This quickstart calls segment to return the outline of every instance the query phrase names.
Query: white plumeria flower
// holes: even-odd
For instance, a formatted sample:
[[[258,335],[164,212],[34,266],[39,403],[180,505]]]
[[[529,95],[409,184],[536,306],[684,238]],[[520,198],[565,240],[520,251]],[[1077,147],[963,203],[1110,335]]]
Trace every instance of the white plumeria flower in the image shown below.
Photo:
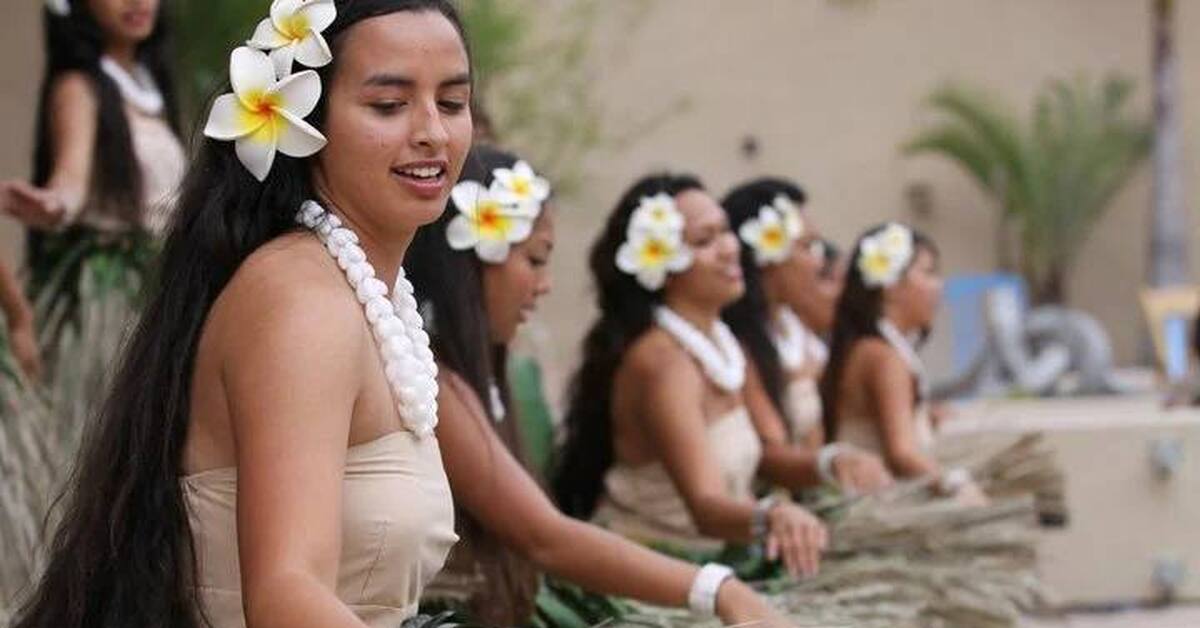
[[[805,230],[804,220],[800,208],[790,198],[785,195],[781,194],[776,196],[772,203],[772,205],[781,215],[790,237],[794,240],[803,237]]]
[[[46,0],[45,4],[47,9],[53,14],[57,16],[64,17],[69,15],[71,11],[69,0]]]
[[[910,243],[906,251],[895,231],[889,231],[889,228],[863,240],[860,247],[857,265],[865,284],[870,287],[889,287],[898,281],[910,260],[911,254],[911,232],[907,232]]]
[[[760,267],[780,263],[788,259],[793,249],[794,239],[789,231],[786,219],[779,211],[772,206],[761,207],[758,217],[750,219],[743,223],[739,229],[739,237],[754,250],[756,262]]]
[[[310,68],[319,68],[329,63],[333,58],[328,44],[321,33],[331,25],[336,17],[336,9],[333,0],[273,0],[270,11],[270,16],[259,23],[247,45],[269,52],[277,77],[281,79],[291,73],[293,60]]]
[[[634,276],[641,285],[648,290],[655,291],[662,287],[669,273],[678,273],[687,270],[693,260],[691,251],[679,237],[663,233],[631,230],[627,239],[618,250],[615,263],[621,271]]]
[[[889,223],[877,236],[882,246],[906,264],[913,251],[913,235],[910,229],[898,223]]]
[[[288,156],[299,158],[308,157],[324,147],[326,139],[321,132],[303,120],[317,105],[321,92],[319,76],[313,70],[307,70],[276,81],[272,64],[265,53],[248,47],[239,47],[232,52],[230,60],[230,77],[233,93],[219,96],[214,103],[204,131],[205,135],[216,140],[234,141],[237,157],[259,181],[264,181],[271,169],[277,150]]]
[[[549,183],[545,178],[538,176],[527,162],[520,160],[515,163],[512,168],[497,168],[493,170],[492,195],[503,204],[516,206],[536,216],[540,211],[542,203],[549,197],[551,189]]]
[[[651,196],[642,198],[638,207],[631,216],[630,223],[630,233],[650,233],[665,234],[676,237],[680,237],[684,227],[684,218],[677,208],[673,198],[664,192]]]
[[[451,198],[460,215],[451,220],[447,228],[447,241],[454,250],[475,249],[477,256],[483,261],[494,264],[503,263],[509,254],[512,244],[523,241],[531,234],[535,217],[515,206],[501,202],[492,191],[478,182],[469,180],[458,183],[451,191]]]

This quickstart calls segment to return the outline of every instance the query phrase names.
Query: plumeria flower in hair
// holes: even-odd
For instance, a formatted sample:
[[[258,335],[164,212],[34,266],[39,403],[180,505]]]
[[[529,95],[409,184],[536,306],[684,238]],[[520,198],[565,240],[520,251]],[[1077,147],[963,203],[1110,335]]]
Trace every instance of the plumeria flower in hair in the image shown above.
[[[761,207],[757,218],[752,218],[744,222],[738,230],[740,239],[754,250],[756,263],[761,267],[786,261],[791,253],[795,241],[784,214],[775,207],[775,205]]]
[[[57,16],[62,17],[68,16],[71,11],[69,0],[46,0],[45,4],[50,13]]]
[[[616,263],[619,270],[636,277],[637,281],[647,290],[656,291],[662,287],[669,273],[678,273],[687,270],[693,261],[692,253],[683,240],[684,219],[670,195],[663,193],[643,198],[631,217],[626,240],[617,250]]]
[[[454,250],[474,249],[478,257],[486,263],[502,264],[509,254],[512,244],[523,241],[531,234],[537,214],[513,204],[502,202],[494,184],[490,189],[476,181],[466,180],[455,185],[451,192],[451,199],[459,214],[451,220],[447,228],[447,241]]]
[[[865,238],[861,241],[857,265],[867,287],[887,287],[896,283],[911,260],[914,249],[912,232],[906,227],[895,223],[891,223],[875,234]]]
[[[310,68],[319,68],[329,63],[333,58],[328,44],[321,33],[331,25],[336,17],[336,8],[333,0],[274,0],[270,9],[270,16],[258,24],[252,37],[247,43],[254,48],[270,52],[270,58],[274,65],[277,77],[281,79],[291,73],[293,60]]]
[[[788,234],[791,239],[797,240],[804,236],[805,229],[803,217],[800,209],[791,198],[783,194],[779,194],[773,199],[772,206],[781,215]]]
[[[538,176],[526,161],[516,161],[512,168],[497,168],[493,170],[492,195],[502,203],[516,206],[535,215],[539,213],[543,202],[549,197],[551,189],[549,183],[545,178]]]
[[[321,82],[316,72],[309,70],[290,75],[277,82],[272,63],[265,53],[248,47],[239,47],[232,52],[230,62],[230,77],[233,93],[219,96],[214,103],[204,131],[205,135],[214,139],[235,142],[235,151],[240,161],[260,181],[265,180],[273,165],[276,151],[295,158],[309,157],[325,146],[326,139],[321,132],[303,120],[317,105],[321,92]]]

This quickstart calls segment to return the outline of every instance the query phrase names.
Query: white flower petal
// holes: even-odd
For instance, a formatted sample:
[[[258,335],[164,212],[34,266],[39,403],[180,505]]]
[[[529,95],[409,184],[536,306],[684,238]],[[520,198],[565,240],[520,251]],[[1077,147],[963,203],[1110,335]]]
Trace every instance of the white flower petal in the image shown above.
[[[285,37],[276,28],[272,20],[268,17],[259,22],[251,38],[247,43],[251,46],[264,50],[271,50],[290,43],[289,39]]]
[[[619,270],[628,274],[634,274],[638,272],[638,247],[635,243],[627,241],[619,247],[616,258],[616,265]]]
[[[479,235],[470,219],[465,216],[460,215],[451,220],[447,228],[447,240],[452,249],[457,250],[465,250],[473,248],[479,243]]]
[[[246,128],[244,124],[245,117],[243,108],[240,101],[234,93],[220,95],[213,103],[204,131],[205,136],[219,140],[232,140],[249,134],[256,130],[255,128]]]
[[[527,239],[532,232],[534,221],[524,217],[524,215],[519,217],[510,217],[510,228],[506,236],[507,241],[511,243],[518,243]]]
[[[270,171],[274,161],[276,152],[277,133],[272,124],[266,124],[254,133],[236,140],[235,151],[240,161],[260,182],[265,180]]]
[[[477,181],[466,180],[455,185],[451,192],[451,198],[458,210],[465,215],[475,217],[477,206],[488,199],[488,190]]]
[[[273,70],[277,79],[282,80],[291,74],[297,48],[296,42],[290,42],[285,45],[277,48],[270,52],[270,60],[273,66]]]
[[[256,94],[263,94],[270,90],[275,84],[275,72],[271,61],[266,54],[261,51],[248,47],[243,46],[237,48],[231,53],[230,62],[230,80],[234,93],[249,107],[252,103],[247,102],[247,97]]]
[[[758,220],[754,219],[750,219],[741,225],[738,231],[740,237],[747,245],[756,246],[761,237],[762,227]]]
[[[637,280],[646,289],[652,291],[656,291],[662,287],[665,282],[667,273],[662,269],[643,269],[637,273]]]
[[[281,108],[299,118],[306,118],[316,106],[321,96],[322,87],[320,79],[317,73],[311,70],[306,70],[287,77],[280,81],[273,91],[281,96]]]
[[[315,33],[320,33],[327,29],[336,19],[336,8],[333,0],[308,0],[300,10],[300,13],[307,17],[310,29]]]
[[[288,19],[300,10],[303,4],[303,0],[274,0],[270,9],[270,18],[280,31],[284,31]]]
[[[296,117],[286,110],[277,111],[287,121],[279,129],[277,148],[283,154],[296,158],[308,157],[322,149],[327,143],[325,136],[318,130],[300,118]]]
[[[693,256],[691,250],[686,247],[682,247],[677,252],[666,264],[666,268],[672,272],[679,273],[687,270],[693,264]]]
[[[551,190],[551,186],[548,180],[542,177],[534,177],[532,184],[531,196],[538,201],[544,201],[550,196]]]
[[[495,240],[480,240],[476,247],[477,256],[483,261],[495,264],[503,263],[509,254],[510,246],[508,242]]]
[[[319,33],[311,32],[296,44],[295,53],[295,60],[301,64],[310,68],[317,68],[325,66],[332,61],[332,53],[325,39]]]

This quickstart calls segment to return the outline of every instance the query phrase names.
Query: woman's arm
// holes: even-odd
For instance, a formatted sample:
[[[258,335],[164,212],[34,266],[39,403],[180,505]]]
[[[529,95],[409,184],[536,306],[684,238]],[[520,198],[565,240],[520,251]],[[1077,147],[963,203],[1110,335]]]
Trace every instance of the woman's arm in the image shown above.
[[[915,419],[915,394],[910,370],[897,353],[883,343],[862,343],[862,357],[865,363],[866,389],[873,403],[888,463],[896,474],[903,477],[936,476],[940,471],[936,461],[923,452],[917,441]]]
[[[43,229],[53,229],[73,222],[85,203],[90,178],[97,126],[98,102],[91,79],[81,72],[68,72],[61,76],[51,88],[47,104],[51,147],[54,158],[49,178],[43,188],[36,187],[24,181],[12,180],[0,184],[4,210],[31,227]]]
[[[25,298],[19,282],[16,277],[5,264],[0,263],[0,307],[3,311],[11,350],[21,369],[28,377],[35,379],[40,377],[42,368],[33,321],[33,314],[31,306]]]
[[[706,436],[707,429],[702,404],[705,392],[703,376],[687,356],[676,350],[667,350],[644,344],[631,357],[631,368],[635,369],[635,380],[640,386],[640,394],[635,396],[642,401],[638,414],[644,421],[651,442],[688,507],[701,534],[736,542],[753,542],[756,503],[731,497],[726,491]],[[827,534],[822,524],[804,509],[789,503],[778,503],[766,513],[767,536],[766,543],[768,557],[773,560],[781,556],[790,572],[809,575],[816,573],[821,553],[827,543]]]
[[[364,330],[360,309],[352,294],[325,278],[309,276],[290,264],[263,264],[258,272],[240,273],[228,291],[221,329],[222,382],[226,391],[235,444],[238,476],[237,524],[244,611],[248,628],[363,628],[364,624],[338,599],[335,592],[340,552],[343,471],[351,419],[362,377]]]
[[[770,399],[754,365],[748,364],[745,392],[747,405],[755,427],[763,444],[763,458],[759,470],[772,482],[789,490],[796,491],[821,485],[825,480],[818,468],[819,453],[825,443],[812,438],[814,432],[821,439],[822,429],[816,425],[801,444],[792,443],[786,430],[784,419]],[[891,485],[892,479],[881,461],[875,455],[843,447],[834,454],[828,470],[837,481],[838,485],[850,491],[864,493],[874,492]]]
[[[482,405],[471,388],[444,368],[439,395],[439,420],[437,435],[455,500],[505,544],[528,558],[543,570],[597,592],[636,598],[653,604],[678,607],[687,605],[688,594],[699,568],[662,555],[595,526],[570,518],[560,513],[496,435],[483,414]],[[760,597],[742,583],[732,579],[725,582],[718,591],[717,612],[724,622],[731,624],[774,617],[774,613]]]

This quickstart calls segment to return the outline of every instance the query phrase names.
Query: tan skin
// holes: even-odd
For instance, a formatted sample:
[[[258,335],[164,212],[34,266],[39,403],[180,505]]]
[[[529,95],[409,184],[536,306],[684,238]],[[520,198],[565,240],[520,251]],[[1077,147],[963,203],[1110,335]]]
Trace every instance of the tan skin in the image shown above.
[[[0,263],[0,309],[3,313],[7,327],[9,348],[23,374],[33,380],[40,379],[42,372],[42,365],[34,328],[32,308],[22,291],[18,279],[5,264]]]
[[[798,444],[791,441],[785,419],[771,401],[759,377],[748,378],[746,402],[764,447],[761,471],[769,479],[794,491],[820,485],[823,481],[817,469],[818,451],[825,444],[823,430],[818,424]],[[806,216],[804,234],[796,244],[790,256],[780,263],[761,268],[763,286],[769,312],[777,312],[782,308],[791,308],[806,324],[826,308],[825,296],[817,290],[822,260],[812,254],[812,243],[820,237]],[[851,493],[873,493],[892,485],[892,477],[878,456],[863,451],[844,450],[832,460],[832,470],[840,486]],[[823,367],[818,364],[806,364],[787,375],[791,381],[819,378]]]
[[[614,381],[613,420],[615,457],[631,467],[661,461],[674,481],[702,535],[734,542],[751,542],[755,502],[731,498],[726,492],[720,473],[710,462],[715,458],[706,439],[707,426],[747,402],[743,393],[727,394],[708,381],[698,364],[670,334],[654,327],[635,342],[619,366]],[[738,258],[739,246],[719,205],[705,193],[693,190],[680,193],[675,200],[686,221],[684,237],[695,257],[689,270],[669,277],[664,287],[664,303],[699,329],[711,329],[724,306],[740,297],[744,289]],[[779,503],[768,512],[767,557],[772,560],[782,559],[790,574],[815,575],[829,538],[823,525],[807,511],[791,503]]]
[[[897,350],[881,338],[865,338],[851,348],[840,385],[838,416],[873,416],[881,433],[888,465],[898,477],[941,476],[942,470],[935,459],[922,450],[917,439],[915,410],[916,402],[911,370]],[[936,256],[926,248],[919,248],[913,262],[898,283],[884,290],[883,316],[894,324],[901,333],[908,335],[930,327],[934,320],[941,297],[943,284]],[[968,484],[955,495],[960,501],[975,504],[987,502],[977,485]]]
[[[598,527],[563,515],[512,455],[489,424],[480,399],[467,384],[447,369],[443,369],[437,433],[446,469],[456,501],[504,543],[524,555],[543,570],[592,590],[636,598],[659,605],[686,606],[688,592],[697,572],[696,566],[663,556]],[[520,324],[533,312],[539,299],[550,291],[549,259],[554,247],[555,209],[547,203],[529,238],[515,246],[503,264],[484,264],[483,285],[492,341],[503,344],[510,344]],[[765,619],[772,625],[786,625],[767,604],[744,583],[728,579],[718,591],[717,613],[727,625]]]
[[[341,270],[312,234],[291,234],[265,245],[246,261],[214,304],[200,340],[192,387],[191,418],[184,454],[184,473],[234,466],[238,474],[238,540],[244,612],[250,628],[360,627],[365,626],[334,594],[340,552],[341,488],[347,449],[402,428],[368,323]],[[309,162],[320,194],[340,217],[353,227],[380,279],[392,284],[414,231],[438,217],[462,166],[471,138],[469,63],[462,42],[450,22],[435,12],[400,12],[363,20],[342,35],[336,48],[333,78],[325,88],[329,104],[323,129],[329,144]],[[433,199],[417,196],[393,169],[431,159],[446,163],[443,190]],[[379,76],[402,77],[404,81],[378,82]]]
[[[76,219],[86,200],[91,175],[99,105],[91,79],[82,72],[70,71],[56,78],[47,98],[47,113],[54,159],[49,178],[42,188],[18,179],[0,182],[0,209],[34,229],[51,230],[69,225]],[[152,34],[159,6],[159,0],[87,0],[87,7],[105,35],[105,53],[129,71],[134,67],[137,46]]]

